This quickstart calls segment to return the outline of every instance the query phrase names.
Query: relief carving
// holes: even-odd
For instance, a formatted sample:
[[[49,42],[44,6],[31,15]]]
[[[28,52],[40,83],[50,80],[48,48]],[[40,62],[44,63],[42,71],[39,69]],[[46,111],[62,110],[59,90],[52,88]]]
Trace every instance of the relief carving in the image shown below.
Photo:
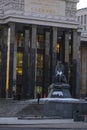
[[[0,0],[0,8],[3,9],[4,12],[8,10],[12,10],[10,9],[17,11],[24,11],[24,0]]]
[[[76,3],[75,2],[71,2],[67,1],[66,3],[66,7],[65,14],[67,17],[75,17],[76,15]]]

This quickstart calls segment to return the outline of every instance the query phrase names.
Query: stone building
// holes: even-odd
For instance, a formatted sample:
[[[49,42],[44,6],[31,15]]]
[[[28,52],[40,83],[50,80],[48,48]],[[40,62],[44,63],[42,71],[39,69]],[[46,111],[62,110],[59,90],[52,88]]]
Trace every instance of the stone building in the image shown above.
[[[79,24],[76,18],[76,7],[78,0],[23,0],[0,0],[0,98],[11,98],[15,94],[17,98],[21,97],[22,98],[35,98],[37,93],[40,92],[42,97],[47,96],[48,92],[48,88],[51,83],[54,82],[54,76],[55,68],[57,61],[61,61],[65,66],[67,80],[70,84],[70,90],[73,97],[79,97],[80,93],[80,33]]]
[[[87,8],[83,8],[78,10],[77,11],[77,15],[79,23],[82,29],[81,36],[81,86],[80,95],[84,97],[87,97]]]

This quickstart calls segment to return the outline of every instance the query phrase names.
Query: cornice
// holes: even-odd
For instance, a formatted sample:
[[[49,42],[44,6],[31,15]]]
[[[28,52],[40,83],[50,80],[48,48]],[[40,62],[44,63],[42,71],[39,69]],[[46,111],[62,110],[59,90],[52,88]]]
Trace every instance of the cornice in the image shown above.
[[[78,3],[80,0],[66,0],[64,1],[73,2]]]
[[[63,19],[65,18],[60,19],[56,19],[52,18],[53,19],[48,18],[50,19],[46,18],[39,18],[32,16],[27,16],[29,17],[23,16],[25,17],[21,16],[18,16],[14,15],[16,16],[10,15],[5,15],[7,16],[3,17],[3,24],[11,22],[25,23],[28,24],[34,24],[48,26],[53,26],[67,28],[72,28],[77,29],[78,25],[78,22],[72,20],[71,18],[70,22],[68,18],[67,18]]]

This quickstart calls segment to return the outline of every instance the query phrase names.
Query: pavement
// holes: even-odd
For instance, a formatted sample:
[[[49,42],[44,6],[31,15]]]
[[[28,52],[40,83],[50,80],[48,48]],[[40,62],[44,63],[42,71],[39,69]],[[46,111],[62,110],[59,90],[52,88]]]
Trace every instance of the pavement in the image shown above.
[[[2,117],[1,119],[0,117],[0,127],[3,126],[10,126],[8,125],[12,126],[16,125],[17,126],[25,126],[26,125],[30,127],[34,127],[37,128],[35,127],[42,128],[65,128],[63,129],[67,128],[66,129],[70,128],[73,129],[71,128],[78,129],[76,128],[83,129],[87,129],[87,122],[74,122],[73,119],[44,119],[30,118],[31,117],[27,118],[26,117],[24,118],[10,117],[4,118],[6,117]]]

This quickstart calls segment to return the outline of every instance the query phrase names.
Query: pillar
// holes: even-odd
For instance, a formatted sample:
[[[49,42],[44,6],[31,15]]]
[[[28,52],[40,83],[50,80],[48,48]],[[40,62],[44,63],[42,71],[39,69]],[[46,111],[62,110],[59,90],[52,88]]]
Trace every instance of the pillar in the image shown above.
[[[2,56],[1,63],[1,81],[0,92],[0,96],[1,98],[5,98],[6,96],[6,77],[7,63],[7,46],[8,32],[8,28],[9,27],[5,26],[4,26],[3,31],[2,35],[3,34],[2,38],[2,42],[1,53],[1,58]]]
[[[16,88],[17,90],[16,85],[16,66],[17,56],[16,58],[17,50],[17,41],[15,41],[15,33],[14,36],[14,46],[13,59],[13,80],[12,93],[13,91],[16,96]]]
[[[15,66],[15,62],[14,64],[15,60],[14,58],[16,57],[15,52],[15,23],[11,23],[9,24],[10,28],[10,49],[9,62],[9,84],[8,97],[11,98],[12,97],[13,87],[13,85],[14,87],[16,83],[16,79],[14,78],[16,78],[15,73],[16,75],[15,70],[16,72]]]
[[[51,41],[51,53],[52,51],[51,56],[51,82],[54,82],[55,72],[55,68],[57,61],[56,47],[57,41],[57,28],[55,27],[52,28]]]
[[[76,90],[76,97],[79,98],[80,97],[80,93],[81,83],[81,52],[80,48],[82,47],[80,47],[81,43],[80,45],[81,41],[81,30],[79,28],[77,31],[77,41],[78,45],[77,52],[77,73],[76,71],[77,75],[76,87],[77,85]]]
[[[36,25],[32,25],[31,28],[31,36],[30,49],[30,73],[29,86],[29,90],[30,98],[34,98],[35,96],[36,90],[35,92],[36,88],[36,67],[37,69],[36,64],[36,51],[37,53],[36,45],[37,41],[36,37],[37,29]]]
[[[81,73],[80,68],[80,32],[76,30],[73,30],[73,96],[75,97],[79,97],[80,91],[80,77]]]
[[[51,32],[47,31],[45,33],[45,49],[44,62],[44,73],[43,71],[44,75],[44,96],[47,96],[48,94],[48,87],[50,83],[50,33]]]
[[[25,33],[24,38],[25,39],[24,42],[24,47],[23,60],[23,79],[22,83],[23,81],[22,88],[22,98],[24,98],[24,99],[29,97],[28,91],[29,89],[29,66],[28,62],[29,58],[28,60],[29,56],[29,42],[30,34],[30,30],[29,29],[25,29]]]
[[[68,72],[69,62],[69,32],[67,32],[69,31],[65,32],[65,74],[67,78],[67,82],[69,79],[68,75],[69,76]]]

